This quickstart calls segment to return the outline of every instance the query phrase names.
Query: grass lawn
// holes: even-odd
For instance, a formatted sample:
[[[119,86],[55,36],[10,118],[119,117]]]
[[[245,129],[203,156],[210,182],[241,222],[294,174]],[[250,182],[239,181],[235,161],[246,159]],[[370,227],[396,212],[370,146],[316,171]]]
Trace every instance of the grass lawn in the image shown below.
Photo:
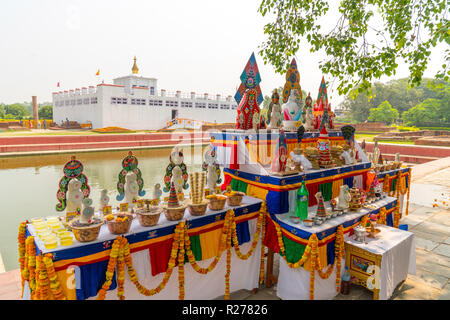
[[[355,139],[358,141],[362,141],[363,139],[367,142],[373,142],[373,138],[378,134],[370,134],[358,133],[356,134],[355,135]]]

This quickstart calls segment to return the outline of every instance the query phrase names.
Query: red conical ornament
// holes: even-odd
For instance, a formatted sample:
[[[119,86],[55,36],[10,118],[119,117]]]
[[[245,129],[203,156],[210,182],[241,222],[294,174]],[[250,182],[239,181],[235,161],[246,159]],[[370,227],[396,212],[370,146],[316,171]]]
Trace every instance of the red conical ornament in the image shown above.
[[[168,207],[174,208],[175,207],[179,207],[179,203],[176,190],[175,189],[174,184],[172,181],[171,185],[168,202]]]

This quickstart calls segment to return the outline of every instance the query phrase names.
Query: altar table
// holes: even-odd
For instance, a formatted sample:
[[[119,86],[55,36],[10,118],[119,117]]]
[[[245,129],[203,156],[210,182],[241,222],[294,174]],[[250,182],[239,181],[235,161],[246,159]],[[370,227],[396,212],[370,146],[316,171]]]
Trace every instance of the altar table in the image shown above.
[[[378,299],[385,300],[390,298],[397,285],[406,279],[408,274],[415,274],[416,270],[415,247],[415,237],[413,233],[382,225],[377,226],[380,231],[375,238],[366,238],[365,243],[355,241],[354,236],[345,238],[346,258],[346,263],[349,269],[350,274],[356,278],[356,282],[364,286],[374,292],[374,299]],[[371,269],[376,269],[374,276]],[[369,266],[375,265],[379,268]],[[371,277],[368,282],[368,277]]]
[[[104,224],[101,229],[97,240],[86,243],[81,243],[75,240],[71,246],[65,247],[59,246],[55,249],[47,250],[38,237],[34,238],[37,253],[52,253],[55,270],[62,283],[71,276],[71,269],[75,282],[76,290],[69,290],[63,286],[67,298],[80,300],[89,299],[95,299],[98,291],[103,284],[107,264],[112,243],[117,236],[110,233]],[[217,251],[225,215],[230,208],[235,211],[237,235],[241,251],[244,255],[249,250],[256,230],[257,220],[262,203],[261,199],[245,196],[240,206],[234,207],[225,206],[223,210],[213,212],[209,208],[204,216],[191,216],[187,208],[184,217],[187,225],[193,251],[199,266],[204,267],[209,265]],[[175,228],[179,221],[168,221],[162,212],[158,225],[151,227],[142,227],[135,218],[132,222],[130,231],[124,235],[130,245],[130,250],[134,268],[141,284],[149,289],[156,287],[161,281],[167,267],[168,255],[163,257],[156,255],[154,251],[166,247],[165,253],[169,254]],[[224,251],[219,262],[214,269],[206,275],[197,273],[188,262],[185,262],[185,299],[212,299],[225,294],[226,251]],[[251,290],[259,286],[259,270],[261,247],[260,239],[253,253],[247,260],[240,260],[232,248],[230,283],[230,292],[242,289]],[[124,286],[126,299],[178,299],[178,267],[175,267],[167,284],[161,292],[149,297],[140,294],[129,278],[127,272]],[[117,299],[115,274],[113,283],[106,295],[106,299]],[[27,236],[36,236],[33,225],[27,224]],[[29,298],[28,284],[25,283],[24,299]],[[198,250],[193,250],[196,245]]]

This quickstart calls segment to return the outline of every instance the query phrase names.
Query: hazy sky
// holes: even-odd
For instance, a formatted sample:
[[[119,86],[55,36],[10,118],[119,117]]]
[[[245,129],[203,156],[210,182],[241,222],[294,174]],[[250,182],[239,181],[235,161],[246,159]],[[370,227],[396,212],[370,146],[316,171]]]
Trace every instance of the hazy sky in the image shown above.
[[[30,101],[32,95],[38,95],[38,102],[51,101],[52,91],[66,90],[99,84],[103,80],[111,84],[113,78],[130,74],[134,55],[138,58],[139,75],[158,78],[158,87],[171,92],[175,91],[233,95],[240,82],[239,77],[251,53],[255,52],[262,80],[261,87],[264,95],[270,95],[273,88],[285,85],[284,76],[275,74],[270,65],[264,65],[262,58],[257,54],[259,46],[264,40],[263,25],[268,22],[256,11],[261,0],[183,0],[160,1],[146,0],[89,0],[72,1],[50,0],[22,0],[0,1],[0,102],[8,103]],[[308,48],[304,47],[296,56],[301,78],[301,88],[316,97],[322,75],[318,67],[320,55],[310,55]],[[433,59],[426,76],[432,76],[442,63],[440,59]],[[343,100],[330,88],[333,107]],[[402,65],[395,78],[408,76],[408,69]],[[101,73],[100,77],[94,76],[99,68]],[[440,56],[440,52],[434,52],[432,56]],[[57,82],[61,82],[61,88],[56,87]]]

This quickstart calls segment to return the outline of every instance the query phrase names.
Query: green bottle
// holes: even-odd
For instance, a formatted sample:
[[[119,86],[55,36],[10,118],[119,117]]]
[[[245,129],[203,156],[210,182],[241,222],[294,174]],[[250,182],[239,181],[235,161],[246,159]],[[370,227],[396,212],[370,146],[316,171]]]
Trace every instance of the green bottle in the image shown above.
[[[301,186],[297,191],[296,211],[295,214],[298,217],[302,220],[304,220],[308,218],[308,203],[309,193],[306,187],[305,182],[303,182]]]

